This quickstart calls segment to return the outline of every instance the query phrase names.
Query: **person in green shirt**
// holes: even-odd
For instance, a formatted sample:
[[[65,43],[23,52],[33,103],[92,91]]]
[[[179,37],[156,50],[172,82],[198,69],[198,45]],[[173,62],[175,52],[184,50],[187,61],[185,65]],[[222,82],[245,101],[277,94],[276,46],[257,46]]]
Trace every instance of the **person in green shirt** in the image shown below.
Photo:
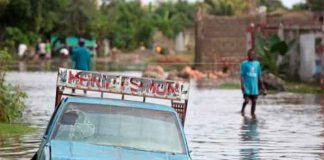
[[[52,50],[50,41],[48,40],[50,39],[46,39],[45,48],[46,56],[44,57],[48,60],[49,59],[51,59],[51,50]]]
[[[72,60],[75,62],[74,69],[87,71],[91,70],[91,56],[90,52],[85,46],[85,41],[82,39],[80,39],[79,42],[79,47],[73,50]],[[83,90],[84,94],[88,93],[86,91],[86,90]],[[75,93],[75,91],[76,90],[72,89],[72,93]]]
[[[261,88],[261,94],[266,94],[265,88],[262,81],[261,76],[261,69],[260,62],[255,59],[256,55],[255,51],[252,49],[250,49],[247,54],[247,60],[243,61],[241,64],[240,70],[241,80],[241,86],[244,100],[241,111],[242,115],[244,115],[244,111],[247,104],[251,101],[251,115],[254,119],[255,117],[255,113],[256,103],[259,93],[260,95],[259,88],[259,84]]]
[[[79,42],[79,47],[78,47],[74,49],[73,50],[72,60],[75,62],[74,69],[87,71],[91,70],[91,54],[89,50],[85,47],[85,41],[82,39],[80,39]]]

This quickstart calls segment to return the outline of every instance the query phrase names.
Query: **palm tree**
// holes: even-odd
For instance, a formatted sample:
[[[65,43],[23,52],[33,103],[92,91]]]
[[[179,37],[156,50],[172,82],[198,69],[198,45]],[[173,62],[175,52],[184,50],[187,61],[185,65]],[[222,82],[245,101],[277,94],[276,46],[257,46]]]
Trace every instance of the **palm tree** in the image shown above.
[[[221,16],[226,16],[241,15],[247,12],[248,10],[248,2],[245,0],[204,0],[205,6],[210,14]]]
[[[193,26],[194,22],[194,18],[193,13],[195,13],[195,7],[187,2],[183,1],[179,1],[175,4],[172,4],[172,2],[162,3],[160,6],[155,12],[154,18],[156,21],[155,23],[157,28],[166,36],[170,38],[175,38],[176,34],[184,30],[185,28]]]
[[[231,5],[225,2],[227,1],[223,0],[220,0],[216,2],[212,0],[205,0],[204,3],[208,5],[206,6],[209,13],[214,15],[221,16],[229,16],[234,15],[234,11]]]
[[[287,9],[282,3],[281,1],[275,0],[258,0],[258,2],[259,6],[263,6],[267,7],[267,11],[270,12],[274,11],[278,9]]]
[[[110,5],[104,6],[101,10],[106,19],[107,23],[106,28],[107,32],[106,34],[108,38],[112,41],[112,45],[116,47],[128,50],[134,49],[138,47],[142,41],[146,46],[150,41],[154,32],[153,16],[150,8],[145,8],[141,7],[140,3],[136,1],[127,2],[124,0],[120,0],[118,1],[111,1]]]

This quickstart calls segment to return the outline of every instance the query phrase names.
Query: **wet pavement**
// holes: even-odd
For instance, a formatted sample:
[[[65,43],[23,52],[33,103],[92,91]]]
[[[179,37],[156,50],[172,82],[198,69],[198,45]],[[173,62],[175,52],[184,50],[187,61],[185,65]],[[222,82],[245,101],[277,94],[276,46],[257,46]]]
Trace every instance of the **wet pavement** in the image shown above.
[[[249,116],[250,106],[246,107],[246,116],[243,118],[239,112],[241,108],[242,96],[240,90],[200,89],[192,82],[185,130],[192,154],[193,160],[240,159],[295,159],[293,160],[304,159],[319,160],[324,159],[324,95],[281,93],[259,98],[256,112],[257,116],[255,120]],[[37,128],[37,131],[31,134],[17,137],[8,136],[6,137],[0,137],[0,160],[15,159],[30,159],[37,149],[45,127],[53,111],[55,92],[56,72],[12,72],[7,74],[7,81],[14,84],[19,84],[28,93],[27,106],[24,116],[24,121],[30,123],[31,127]],[[120,74],[140,76],[140,72],[124,72]]]

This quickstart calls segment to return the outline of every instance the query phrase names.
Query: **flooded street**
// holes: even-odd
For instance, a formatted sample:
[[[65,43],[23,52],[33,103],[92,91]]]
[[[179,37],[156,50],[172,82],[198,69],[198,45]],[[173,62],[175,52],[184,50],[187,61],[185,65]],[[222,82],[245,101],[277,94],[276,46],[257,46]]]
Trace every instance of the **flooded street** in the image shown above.
[[[241,108],[242,98],[240,90],[200,89],[196,88],[193,81],[190,91],[189,105],[185,129],[193,160],[240,159],[304,159],[319,160],[324,159],[324,95],[311,95],[286,93],[282,93],[259,98],[256,111],[257,117],[255,120],[250,118],[250,105],[246,109],[246,117],[242,117],[239,112]],[[18,84],[28,93],[27,106],[24,116],[24,122],[30,123],[31,127],[38,129],[34,133],[19,137],[0,137],[0,160],[15,159],[30,159],[37,149],[44,130],[53,111],[54,107],[55,88],[56,80],[56,72],[12,72],[7,74],[6,81],[14,84]],[[139,72],[123,72],[122,74],[141,76]]]

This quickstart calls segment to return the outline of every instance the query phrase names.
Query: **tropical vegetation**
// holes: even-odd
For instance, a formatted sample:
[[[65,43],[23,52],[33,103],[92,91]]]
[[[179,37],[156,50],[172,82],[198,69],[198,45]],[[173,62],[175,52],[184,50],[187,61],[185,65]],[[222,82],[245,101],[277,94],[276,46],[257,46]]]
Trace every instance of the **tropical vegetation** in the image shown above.
[[[249,5],[248,1],[244,0],[204,0],[204,6],[210,14],[221,16],[238,16],[248,12],[250,6]]]
[[[286,75],[285,71],[286,70],[281,68],[285,65],[285,64],[277,60],[281,56],[285,56],[286,54],[295,42],[295,40],[293,40],[289,42],[288,43],[283,40],[281,40],[276,34],[269,36],[271,37],[266,37],[259,33],[257,33],[255,39],[255,48],[258,54],[259,58],[262,62],[261,64],[262,66],[262,70],[268,71],[272,73],[280,76],[282,75]]]
[[[152,41],[152,38],[155,32],[160,31],[166,36],[173,39],[177,33],[185,29],[194,25],[195,4],[190,3],[184,0],[180,0],[175,3],[169,2],[162,3],[158,6],[141,6],[140,1],[115,0],[111,0],[109,4],[98,6],[96,0],[0,0],[0,47],[6,46],[10,51],[14,51],[19,43],[24,43],[29,45],[33,45],[40,39],[48,38],[54,35],[62,39],[71,36],[81,37],[95,39],[99,39],[108,38],[113,46],[125,50],[132,50],[137,48],[141,44],[149,46]]]
[[[322,0],[306,0],[306,2],[301,2],[297,4],[296,3],[293,7],[293,10],[298,11],[304,10],[308,10],[318,12],[323,12],[324,10],[324,1]]]
[[[0,122],[7,122],[11,123],[18,119],[22,116],[22,112],[25,107],[24,99],[27,97],[26,93],[22,91],[19,87],[20,86],[14,86],[5,83],[5,62],[9,60],[10,56],[7,51],[3,50],[0,50]]]
[[[276,0],[257,0],[258,4],[261,6],[265,6],[267,8],[267,12],[271,12],[275,11],[279,9],[282,9],[287,10],[287,8],[283,5],[282,1]]]

